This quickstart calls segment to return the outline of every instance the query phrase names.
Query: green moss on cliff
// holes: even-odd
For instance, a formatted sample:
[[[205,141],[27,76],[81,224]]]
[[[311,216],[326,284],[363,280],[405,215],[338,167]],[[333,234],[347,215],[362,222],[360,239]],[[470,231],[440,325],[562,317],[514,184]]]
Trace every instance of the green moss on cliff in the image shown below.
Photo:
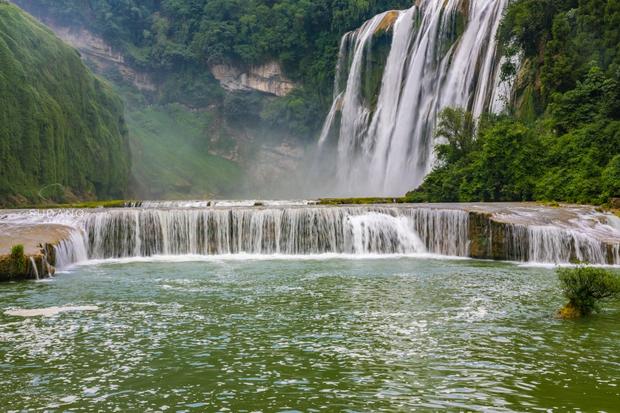
[[[214,154],[223,153],[234,156],[235,144],[231,139],[224,136],[217,140],[211,139],[214,120],[211,114],[207,112],[191,111],[180,105],[164,105],[136,109],[128,112],[127,120],[131,131],[131,142],[133,157],[133,174],[135,181],[134,193],[141,198],[154,198],[179,199],[234,195],[235,190],[238,190],[243,177],[243,172],[239,164]]]
[[[77,52],[63,43],[42,25],[13,5],[0,3],[0,204],[27,202],[63,201],[65,197],[94,198],[122,197],[125,192],[129,170],[128,148],[122,103],[106,84],[94,77],[82,63]]]

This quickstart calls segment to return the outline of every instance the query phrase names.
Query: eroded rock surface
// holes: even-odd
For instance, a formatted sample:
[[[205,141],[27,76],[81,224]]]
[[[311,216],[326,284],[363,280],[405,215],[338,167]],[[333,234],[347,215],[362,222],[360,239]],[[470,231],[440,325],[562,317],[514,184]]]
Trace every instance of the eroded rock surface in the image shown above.
[[[0,223],[0,281],[7,280],[37,278],[37,274],[42,277],[48,275],[52,275],[55,271],[55,246],[70,235],[72,228],[63,225],[40,223],[35,224],[19,223]],[[15,245],[23,245],[25,264],[16,272],[16,266],[12,263],[11,250]]]
[[[284,76],[283,72],[280,66],[277,62],[273,61],[257,66],[251,66],[247,70],[243,70],[228,64],[211,65],[210,70],[214,77],[219,81],[223,88],[232,91],[249,91],[253,90],[271,94],[281,97],[286,95],[296,88],[296,84]]]

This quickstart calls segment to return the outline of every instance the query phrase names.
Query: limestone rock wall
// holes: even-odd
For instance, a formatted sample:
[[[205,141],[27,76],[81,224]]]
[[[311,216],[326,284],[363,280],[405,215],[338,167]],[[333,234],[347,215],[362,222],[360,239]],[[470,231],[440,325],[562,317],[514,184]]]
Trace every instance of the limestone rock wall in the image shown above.
[[[258,91],[281,97],[286,95],[296,88],[296,84],[284,76],[281,66],[277,62],[273,61],[257,66],[251,66],[246,71],[229,64],[220,64],[210,66],[210,70],[213,75],[220,83],[222,87],[230,91]]]
[[[100,37],[85,29],[81,29],[65,27],[56,24],[50,21],[43,21],[59,38],[79,51],[84,59],[96,66],[98,72],[104,72],[111,69],[116,69],[122,75],[125,80],[134,84],[138,89],[146,91],[152,91],[156,90],[156,86],[150,75],[147,73],[139,71],[127,64],[123,55],[119,52],[114,50],[113,47]]]
[[[20,224],[14,225],[0,224],[0,282],[7,281],[30,279],[36,279],[38,275],[41,279],[55,274],[56,254],[55,247],[71,233],[72,229],[63,225],[49,224],[24,225]],[[16,260],[11,254],[11,248],[16,245],[22,245],[24,249],[24,255]]]

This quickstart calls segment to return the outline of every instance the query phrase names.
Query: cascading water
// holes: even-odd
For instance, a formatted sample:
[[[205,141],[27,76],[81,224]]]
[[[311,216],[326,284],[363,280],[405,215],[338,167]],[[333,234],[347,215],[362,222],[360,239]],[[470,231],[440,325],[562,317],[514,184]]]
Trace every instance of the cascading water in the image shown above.
[[[431,254],[446,256],[489,258],[540,263],[567,263],[576,260],[598,264],[620,264],[620,221],[612,216],[581,207],[550,208],[524,204],[476,204],[353,206],[326,206],[277,203],[272,206],[252,207],[248,206],[202,207],[195,203],[170,201],[161,207],[154,203],[147,206],[116,209],[31,211],[13,212],[0,216],[0,230],[18,226],[35,227],[39,225],[65,228],[63,240],[55,247],[55,266],[60,269],[91,259],[101,259],[181,255],[227,255],[231,254],[284,255],[346,254],[350,255]]]
[[[61,269],[68,267],[74,263],[87,261],[89,258],[87,240],[83,231],[79,229],[73,229],[67,239],[61,241],[56,247],[56,266]]]
[[[31,271],[34,275],[36,280],[39,280],[40,278],[39,273],[36,262],[35,261],[33,257],[30,257],[29,261],[30,263],[30,269]]]
[[[321,154],[333,147],[332,136],[337,135],[337,168],[335,194],[383,196],[401,195],[419,185],[432,166],[433,160],[433,133],[439,111],[447,107],[461,107],[471,111],[477,117],[486,110],[501,110],[500,84],[496,37],[502,14],[509,0],[422,0],[409,10],[383,13],[368,21],[357,31],[346,34],[342,40],[335,83],[334,102],[325,122],[319,142]],[[375,42],[390,29],[392,33],[391,46],[386,59],[372,56]],[[381,73],[378,97],[373,95],[372,81],[377,72]],[[342,86],[345,75],[346,86]]]
[[[275,254],[300,255],[334,253],[359,254],[387,254],[400,253],[407,254],[429,252],[447,255],[466,251],[467,238],[462,236],[467,220],[467,214],[461,211],[443,211],[435,216],[431,223],[419,218],[428,214],[420,209],[371,208],[315,208],[233,209],[206,209],[198,210],[180,209],[166,210],[132,209],[108,211],[89,215],[83,223],[90,257],[95,259],[161,255],[209,255],[246,253],[251,254]],[[422,241],[419,234],[423,234],[423,239],[434,240],[443,235],[443,242],[432,242],[427,245]],[[441,235],[435,232],[444,230],[448,231]]]

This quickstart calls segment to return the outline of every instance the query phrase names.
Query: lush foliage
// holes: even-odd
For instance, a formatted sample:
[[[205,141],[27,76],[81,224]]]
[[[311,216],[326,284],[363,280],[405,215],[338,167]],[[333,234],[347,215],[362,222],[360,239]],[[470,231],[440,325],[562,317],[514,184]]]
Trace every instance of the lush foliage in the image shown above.
[[[276,145],[297,137],[299,145],[311,144],[318,134],[332,98],[333,80],[340,38],[347,31],[357,28],[367,19],[388,9],[410,7],[411,0],[68,0],[13,0],[32,14],[58,26],[83,27],[101,37],[123,55],[130,67],[147,73],[157,86],[155,92],[131,90],[125,77],[114,67],[106,69],[104,75],[119,87],[128,104],[128,125],[131,141],[133,197],[196,197],[210,195],[229,196],[240,191],[245,182],[244,176],[258,156],[260,145]],[[258,93],[230,93],[223,90],[208,68],[215,64],[230,64],[241,70],[273,60],[280,63],[286,75],[301,86],[285,97],[278,98]],[[210,114],[209,126],[197,128],[175,120],[184,109],[189,117],[197,113],[202,117]],[[239,144],[236,153],[213,146],[234,146],[232,135]]]
[[[25,202],[62,201],[66,196],[95,197],[121,197],[125,192],[129,171],[128,151],[122,103],[109,88],[86,69],[75,51],[62,43],[48,30],[14,6],[0,3],[0,202],[7,203]]]
[[[486,117],[480,121],[475,138],[464,147],[451,137],[450,127],[470,139],[472,130],[466,119],[472,115],[462,111],[448,110],[441,115],[438,136],[443,142],[437,148],[438,163],[421,188],[409,195],[410,199],[421,201],[492,201],[551,200],[601,204],[620,194],[620,2],[596,0],[516,0],[510,6],[501,26],[500,35],[506,56],[519,55],[522,61],[515,86],[515,96],[507,114],[495,118]],[[503,76],[517,76],[517,66],[510,62],[503,67]]]
[[[609,271],[602,269],[583,266],[575,268],[563,268],[558,270],[558,275],[561,285],[563,293],[568,300],[565,313],[580,316],[590,315],[594,310],[599,311],[599,301],[620,296],[620,278]]]
[[[50,17],[60,23],[70,25],[87,20],[89,29],[101,35],[111,44],[124,52],[133,63],[146,69],[183,71],[189,68],[203,67],[208,64],[229,63],[245,66],[275,60],[283,65],[288,76],[303,81],[306,91],[306,98],[323,102],[331,98],[331,87],[339,41],[343,33],[356,28],[365,20],[380,12],[393,8],[402,8],[411,6],[410,0],[157,0],[101,0],[93,1],[71,0],[18,0],[17,3],[33,13]]]

